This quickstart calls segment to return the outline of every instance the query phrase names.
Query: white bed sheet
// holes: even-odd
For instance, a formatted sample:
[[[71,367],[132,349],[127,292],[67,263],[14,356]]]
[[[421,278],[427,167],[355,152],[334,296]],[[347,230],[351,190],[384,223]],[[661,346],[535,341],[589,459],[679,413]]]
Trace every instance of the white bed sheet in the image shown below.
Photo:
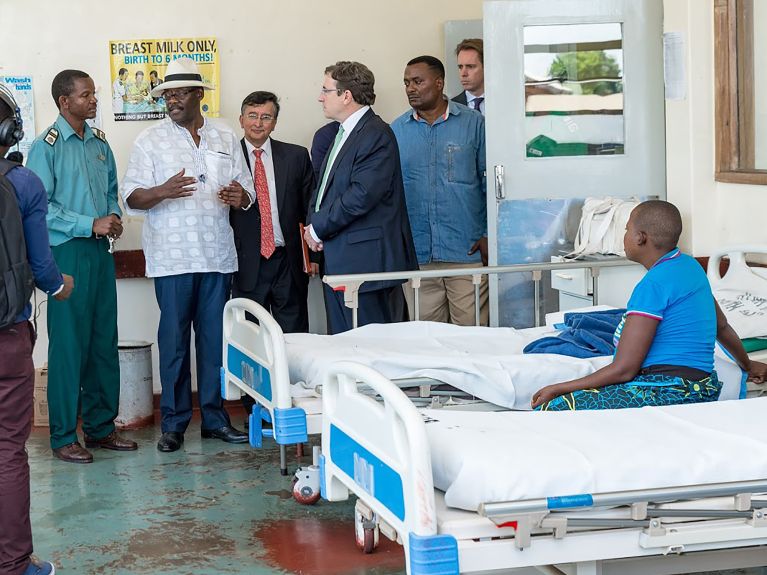
[[[364,364],[376,370],[389,379],[428,377],[448,384],[488,402],[510,409],[529,410],[532,396],[542,386],[583,377],[608,364],[612,356],[582,359],[553,354],[522,354],[523,349],[530,341],[558,333],[551,326],[519,330],[510,328],[466,327],[434,322],[409,322],[392,324],[373,324],[332,336],[309,334],[285,334],[292,397],[318,397],[317,386],[321,385],[326,371],[336,361],[350,360]],[[740,393],[741,370],[718,349],[716,368],[724,385],[722,399],[737,399]]]
[[[476,511],[480,503],[580,494],[759,479],[767,479],[767,397],[744,400],[662,407],[584,412],[461,412],[425,409],[435,488],[445,491],[445,501],[449,507]]]
[[[434,322],[409,322],[390,324],[372,324],[337,335],[285,334],[293,396],[298,397],[310,394],[322,383],[325,371],[336,361],[352,360],[371,367],[390,379],[428,377],[448,384],[486,401],[511,409],[529,409],[532,394],[547,383],[582,377],[609,363],[610,358],[577,359],[551,354],[522,355],[522,350],[530,341],[558,333],[549,327],[520,330],[509,328],[466,327]]]

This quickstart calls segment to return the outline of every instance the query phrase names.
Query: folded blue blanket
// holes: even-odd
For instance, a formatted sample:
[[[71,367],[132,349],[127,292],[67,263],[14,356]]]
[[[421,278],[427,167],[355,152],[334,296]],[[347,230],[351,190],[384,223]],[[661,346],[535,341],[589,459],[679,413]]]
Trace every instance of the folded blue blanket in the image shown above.
[[[550,336],[533,341],[524,348],[523,353],[544,353],[565,355],[580,358],[587,358],[614,354],[615,348],[613,341],[613,335],[626,309],[621,309],[575,313],[565,313],[565,329],[557,336]]]

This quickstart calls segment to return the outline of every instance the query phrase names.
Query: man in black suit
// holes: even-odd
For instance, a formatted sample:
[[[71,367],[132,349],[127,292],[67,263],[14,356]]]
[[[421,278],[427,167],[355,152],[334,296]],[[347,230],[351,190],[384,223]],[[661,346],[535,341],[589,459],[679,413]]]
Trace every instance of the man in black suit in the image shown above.
[[[326,68],[320,98],[325,116],[340,123],[334,142],[325,159],[317,189],[313,194],[307,219],[312,224],[306,228],[304,237],[312,250],[324,252],[324,273],[329,275],[414,270],[418,268],[405,202],[403,183],[397,142],[390,128],[370,107],[375,101],[374,76],[366,66],[357,62],[338,62]],[[400,280],[381,282],[369,282],[362,285],[359,293],[358,324],[386,323],[408,319]],[[352,312],[344,304],[343,292],[337,292],[324,285],[329,332],[338,333],[352,328]]]
[[[270,135],[275,128],[280,108],[277,96],[270,92],[258,91],[246,96],[241,107],[240,124],[245,133],[241,143],[246,162],[254,179],[257,201],[247,210],[231,210],[230,217],[238,258],[238,271],[234,276],[232,296],[252,299],[270,311],[284,332],[308,332],[308,310],[307,306],[308,276],[304,270],[299,225],[305,222],[309,198],[314,187],[314,176],[307,148],[271,139]]]
[[[451,99],[456,102],[477,110],[484,116],[485,112],[484,62],[483,40],[477,38],[465,39],[458,44],[455,51],[458,63],[459,79],[464,90]]]

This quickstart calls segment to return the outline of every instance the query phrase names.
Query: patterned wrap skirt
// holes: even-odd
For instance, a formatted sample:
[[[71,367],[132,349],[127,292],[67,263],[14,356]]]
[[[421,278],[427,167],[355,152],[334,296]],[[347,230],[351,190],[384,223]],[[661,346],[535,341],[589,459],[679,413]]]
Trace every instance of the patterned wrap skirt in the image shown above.
[[[680,377],[659,374],[641,375],[629,382],[610,385],[597,389],[585,389],[559,396],[536,408],[536,410],[551,411],[614,409],[631,408],[717,401],[722,387],[714,370],[709,376],[697,381],[686,380]]]

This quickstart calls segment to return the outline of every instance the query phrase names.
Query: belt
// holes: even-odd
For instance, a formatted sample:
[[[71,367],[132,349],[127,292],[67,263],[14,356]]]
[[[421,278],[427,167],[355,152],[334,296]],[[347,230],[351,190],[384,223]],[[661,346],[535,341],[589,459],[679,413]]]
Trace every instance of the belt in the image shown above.
[[[262,255],[261,258],[263,259],[270,259],[274,257],[274,255],[279,255],[286,251],[286,247],[284,246],[275,246],[274,251],[270,257],[266,258]]]
[[[682,366],[663,364],[657,364],[641,368],[638,375],[663,375],[673,377],[678,377],[685,380],[692,381],[700,381],[711,375],[709,372],[686,366]]]

